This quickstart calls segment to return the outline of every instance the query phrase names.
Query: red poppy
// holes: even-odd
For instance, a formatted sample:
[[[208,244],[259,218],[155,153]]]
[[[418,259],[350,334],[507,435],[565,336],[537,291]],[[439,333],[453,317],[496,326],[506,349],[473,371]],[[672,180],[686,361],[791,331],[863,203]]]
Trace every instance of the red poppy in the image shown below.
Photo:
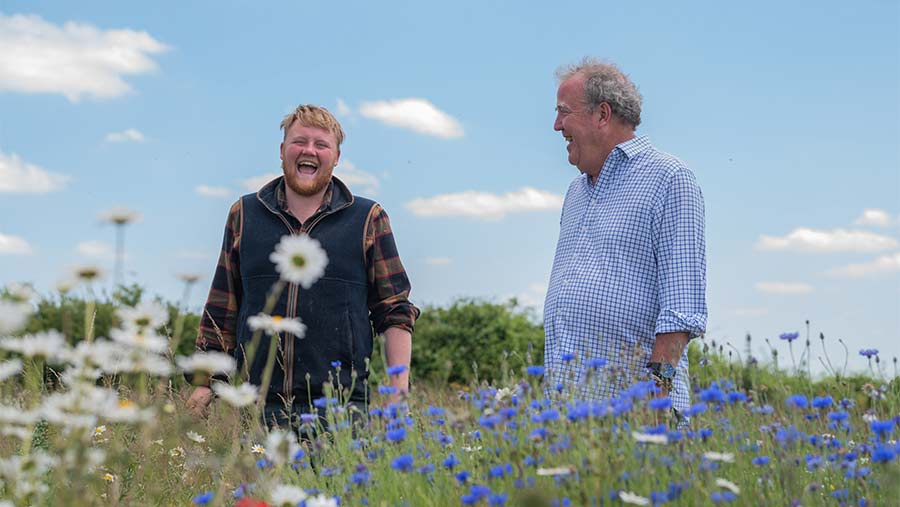
[[[262,501],[250,498],[243,498],[238,501],[235,505],[235,507],[271,507],[270,505]]]

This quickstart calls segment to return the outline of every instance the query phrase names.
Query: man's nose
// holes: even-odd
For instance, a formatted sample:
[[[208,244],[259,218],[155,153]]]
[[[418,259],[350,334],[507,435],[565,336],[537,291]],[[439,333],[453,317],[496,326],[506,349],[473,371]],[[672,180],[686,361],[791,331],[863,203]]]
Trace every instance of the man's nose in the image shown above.
[[[559,131],[563,130],[562,121],[558,114],[555,119],[553,127],[555,131]]]

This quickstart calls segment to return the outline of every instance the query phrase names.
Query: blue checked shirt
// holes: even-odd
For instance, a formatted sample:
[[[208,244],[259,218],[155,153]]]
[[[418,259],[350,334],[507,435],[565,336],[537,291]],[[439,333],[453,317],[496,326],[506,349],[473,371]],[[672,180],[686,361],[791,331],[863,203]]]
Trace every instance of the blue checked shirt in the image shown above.
[[[610,399],[644,375],[657,334],[672,332],[688,332],[691,339],[703,333],[706,327],[704,209],[702,193],[692,172],[679,160],[652,147],[646,137],[638,137],[618,145],[609,155],[594,186],[583,173],[570,184],[562,210],[559,238],[544,308],[545,344],[545,365],[551,385],[563,384],[581,399]],[[682,412],[691,406],[686,349],[677,367],[672,398],[675,408]],[[604,358],[608,365],[596,371],[584,364],[591,358]],[[575,354],[575,360],[565,361],[563,355]]]

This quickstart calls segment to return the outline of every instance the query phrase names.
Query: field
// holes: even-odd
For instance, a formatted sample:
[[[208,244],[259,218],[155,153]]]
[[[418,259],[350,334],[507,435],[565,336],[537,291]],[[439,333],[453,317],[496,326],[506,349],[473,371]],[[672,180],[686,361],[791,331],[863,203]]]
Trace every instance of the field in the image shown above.
[[[245,506],[327,505],[416,506],[430,505],[549,506],[637,505],[895,505],[900,495],[900,444],[900,380],[886,373],[877,351],[863,350],[873,365],[866,375],[849,376],[839,368],[813,382],[806,372],[811,345],[801,346],[800,362],[785,371],[749,358],[739,359],[713,343],[695,342],[690,353],[694,394],[689,426],[675,426],[666,399],[657,398],[652,383],[638,381],[618,398],[601,402],[580,401],[543,384],[543,369],[522,350],[506,355],[493,372],[478,368],[467,384],[415,377],[411,396],[389,405],[385,368],[379,359],[372,362],[369,422],[353,430],[339,392],[313,403],[327,408],[329,432],[314,417],[303,426],[318,436],[299,443],[292,433],[263,430],[252,385],[223,390],[205,420],[192,417],[184,408],[190,389],[180,372],[217,368],[179,353],[190,348],[190,339],[180,337],[196,325],[196,316],[180,315],[171,307],[123,296],[114,304],[62,296],[29,311],[27,288],[4,290],[0,352],[0,506],[199,505]],[[590,375],[609,375],[602,362],[576,357]],[[108,336],[94,336],[105,318],[109,327]],[[65,307],[85,313],[58,315]],[[49,330],[54,321],[62,331]],[[797,334],[781,337],[794,342]]]

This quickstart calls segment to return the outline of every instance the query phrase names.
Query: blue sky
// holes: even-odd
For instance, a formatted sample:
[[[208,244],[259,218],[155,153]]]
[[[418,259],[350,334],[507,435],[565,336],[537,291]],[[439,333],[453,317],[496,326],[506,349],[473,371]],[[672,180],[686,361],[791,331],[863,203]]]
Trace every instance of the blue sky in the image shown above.
[[[754,354],[764,355],[763,338],[806,328],[849,343],[851,369],[866,366],[855,350],[875,346],[888,361],[900,353],[900,12],[897,2],[655,2],[638,6],[574,1],[563,4],[510,2],[342,2],[336,3],[252,2],[6,2],[0,8],[0,282],[29,281],[45,293],[75,265],[95,262],[111,271],[114,230],[99,218],[104,211],[123,206],[142,214],[126,231],[126,278],[174,301],[182,294],[178,272],[202,275],[189,304],[199,310],[212,275],[228,207],[254,180],[278,170],[279,119],[299,103],[317,103],[336,111],[348,134],[337,175],[344,175],[355,192],[378,199],[389,213],[417,304],[445,304],[462,295],[541,305],[558,233],[559,201],[577,170],[567,164],[564,140],[553,129],[557,67],[590,55],[616,62],[638,85],[644,98],[641,133],[691,166],[705,194],[707,218],[709,340],[732,343],[742,351],[746,332],[755,336]],[[844,354],[833,344],[832,359]]]

